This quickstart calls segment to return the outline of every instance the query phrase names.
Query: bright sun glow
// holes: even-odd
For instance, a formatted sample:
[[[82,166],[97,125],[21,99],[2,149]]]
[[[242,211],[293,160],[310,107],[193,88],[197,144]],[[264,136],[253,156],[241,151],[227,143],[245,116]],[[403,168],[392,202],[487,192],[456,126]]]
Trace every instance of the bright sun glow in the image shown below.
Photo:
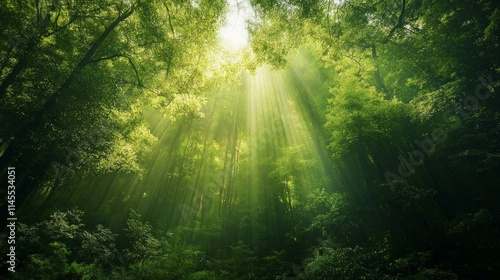
[[[246,30],[245,21],[249,19],[252,14],[252,10],[248,1],[244,0],[228,0],[228,12],[226,15],[226,20],[225,24],[219,31],[219,36],[221,39],[223,45],[229,48],[234,49],[239,49],[248,46],[248,31]]]

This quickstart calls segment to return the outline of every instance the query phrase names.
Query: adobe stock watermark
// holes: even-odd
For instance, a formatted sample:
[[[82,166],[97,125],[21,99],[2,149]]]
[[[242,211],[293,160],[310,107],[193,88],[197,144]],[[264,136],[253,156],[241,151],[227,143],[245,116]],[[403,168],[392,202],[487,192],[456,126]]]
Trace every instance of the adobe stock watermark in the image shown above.
[[[8,246],[8,250],[7,259],[6,263],[9,265],[7,269],[11,272],[15,272],[16,262],[17,261],[16,254],[16,223],[17,219],[16,214],[16,172],[15,167],[8,167],[7,187],[8,191],[7,202],[8,207],[7,209],[8,213],[7,222],[8,235],[7,242],[10,246]]]
[[[407,153],[407,156],[399,155],[398,159],[400,163],[397,170],[398,175],[389,171],[385,171],[384,175],[386,182],[391,188],[393,192],[395,189],[395,185],[406,182],[405,178],[407,178],[416,172],[415,167],[423,165],[424,161],[434,153],[437,145],[441,144],[447,140],[447,134],[442,128],[436,128],[431,132],[429,136],[422,140],[415,138],[414,143],[419,148]],[[480,101],[484,101],[495,93],[495,89],[500,83],[492,81],[491,73],[487,78],[479,77],[480,82],[475,89],[475,93],[465,97],[460,104],[455,104],[453,109],[448,110],[444,113],[443,118],[445,122],[449,123],[452,129],[459,127],[464,119],[467,119],[475,111],[480,107]],[[450,122],[450,119],[455,120]]]

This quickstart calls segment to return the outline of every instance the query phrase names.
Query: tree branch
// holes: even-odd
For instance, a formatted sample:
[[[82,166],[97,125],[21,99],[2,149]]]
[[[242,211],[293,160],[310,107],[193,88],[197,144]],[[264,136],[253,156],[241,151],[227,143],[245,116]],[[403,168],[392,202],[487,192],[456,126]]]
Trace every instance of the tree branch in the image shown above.
[[[62,30],[66,29],[67,28],[78,19],[83,18],[83,17],[78,16],[74,16],[65,24],[61,26],[57,25],[57,22],[56,22],[54,30],[50,32],[46,33],[46,36],[44,37],[48,37],[53,35],[57,33]]]
[[[87,64],[91,62],[93,56],[104,41],[107,37],[121,22],[126,20],[134,11],[134,6],[126,12],[122,14],[111,23],[98,38],[91,46],[85,55],[76,66],[65,81],[61,86],[57,93],[55,93],[55,97],[64,89],[68,88],[75,78]]]
[[[171,19],[170,11],[168,5],[164,2],[166,1],[162,1],[164,6],[165,6],[167,14],[168,20],[169,25],[173,35],[174,40],[176,38],[175,33]]]
[[[100,61],[107,60],[119,57],[125,57],[125,55],[121,54],[113,54],[115,55],[105,56],[107,57],[102,57],[89,61],[89,63],[95,63]]]
[[[127,59],[135,74],[137,81],[137,86],[145,89],[152,92],[153,93],[158,96],[160,96],[160,93],[155,90],[144,85],[139,75],[139,72],[135,64],[132,59],[128,56],[124,54],[114,54],[112,55],[98,58],[90,61],[89,63],[95,63],[101,61],[117,58],[123,58]]]
[[[137,68],[134,63],[132,59],[128,56],[124,54],[113,54],[115,55],[105,56],[107,57],[102,57],[89,61],[89,63],[95,63],[101,61],[108,60],[116,58],[123,58],[127,59],[129,63],[134,71],[137,81],[138,85],[141,86],[142,86],[142,82],[139,75]]]
[[[403,26],[403,20],[405,12],[406,4],[406,0],[403,0],[402,2],[402,6],[400,16],[399,14],[398,22],[390,31],[388,35],[382,42],[384,44],[386,44],[393,35],[398,28],[402,28]]]

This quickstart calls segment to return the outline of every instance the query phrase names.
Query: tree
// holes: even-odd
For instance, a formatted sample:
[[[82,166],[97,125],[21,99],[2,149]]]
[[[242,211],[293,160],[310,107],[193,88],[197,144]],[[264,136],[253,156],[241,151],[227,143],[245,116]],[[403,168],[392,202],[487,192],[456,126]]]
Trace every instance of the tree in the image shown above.
[[[43,29],[31,40],[41,46],[27,52],[31,56],[44,59],[54,54],[62,62],[61,66],[41,60],[18,67],[14,65],[8,66],[12,74],[6,74],[2,81],[9,94],[2,97],[8,102],[1,104],[8,108],[15,108],[13,112],[2,114],[1,118],[11,123],[14,118],[21,116],[19,125],[1,132],[3,151],[0,157],[0,168],[3,172],[8,165],[15,165],[31,176],[19,178],[19,186],[25,186],[24,195],[19,198],[19,204],[36,189],[35,183],[54,179],[53,175],[47,175],[47,171],[54,169],[57,177],[54,183],[54,191],[63,177],[76,169],[113,170],[123,168],[125,162],[132,163],[132,170],[138,170],[140,155],[129,151],[142,149],[131,146],[154,143],[141,120],[142,109],[145,105],[167,107],[179,96],[194,97],[208,85],[205,74],[200,70],[208,59],[206,46],[214,40],[216,26],[224,6],[221,1],[204,1],[195,7],[189,3],[168,3],[164,1],[135,1],[127,3],[122,1],[106,3],[107,10],[97,9],[92,3],[81,2],[58,6],[58,13],[49,27],[58,30],[46,38]],[[99,129],[92,129],[93,124],[111,116],[111,121],[101,127],[106,130],[102,138]],[[20,6],[20,13],[28,13],[36,9],[29,6]],[[22,88],[43,79],[42,87]],[[92,132],[92,136],[82,135],[81,131]],[[123,122],[124,110],[129,122]],[[6,3],[11,10],[16,10],[11,3]],[[61,148],[54,150],[56,141]],[[101,77],[103,84],[95,83]],[[42,78],[47,72],[51,75]],[[150,59],[157,63],[150,64]]]

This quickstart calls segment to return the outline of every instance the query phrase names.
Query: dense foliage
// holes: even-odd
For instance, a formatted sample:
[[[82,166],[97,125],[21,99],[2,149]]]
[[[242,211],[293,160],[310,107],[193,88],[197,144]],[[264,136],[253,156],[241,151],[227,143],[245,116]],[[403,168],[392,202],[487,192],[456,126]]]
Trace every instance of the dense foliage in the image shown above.
[[[7,1],[0,3],[0,174],[6,179],[7,167],[16,166],[17,241],[16,273],[8,272],[4,261],[1,273],[12,279],[472,279],[500,279],[500,172],[500,80],[500,7],[497,0],[402,0],[398,1],[326,0],[250,0],[253,17],[247,22],[251,49],[225,50],[216,36],[223,23],[228,4],[221,0],[141,0]],[[5,230],[0,247],[4,253],[8,248]]]

